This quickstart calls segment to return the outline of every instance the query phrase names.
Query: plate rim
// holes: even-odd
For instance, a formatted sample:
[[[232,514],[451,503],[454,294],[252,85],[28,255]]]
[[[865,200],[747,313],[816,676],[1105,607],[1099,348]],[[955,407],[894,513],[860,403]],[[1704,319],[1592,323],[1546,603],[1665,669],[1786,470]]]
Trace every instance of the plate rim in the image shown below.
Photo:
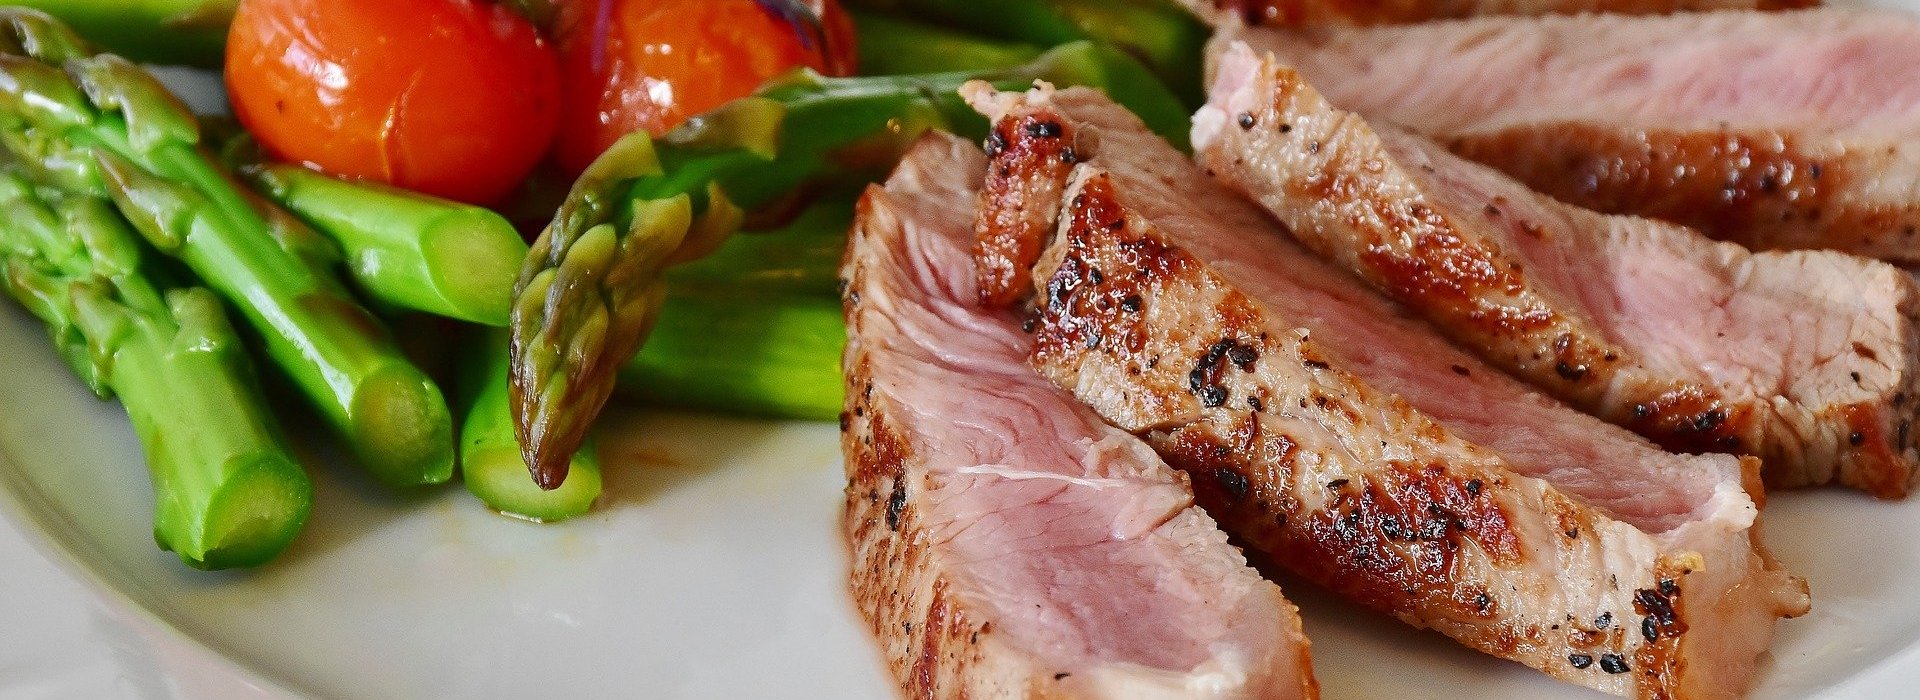
[[[4,518],[21,533],[21,539],[45,558],[95,601],[121,620],[138,626],[142,631],[160,635],[190,653],[192,663],[223,670],[275,697],[294,698],[321,697],[285,674],[254,663],[224,645],[191,633],[177,619],[170,605],[155,605],[115,583],[116,579],[139,581],[130,571],[113,578],[99,568],[119,569],[123,567],[98,564],[112,559],[77,535],[57,532],[49,525],[69,520],[28,476],[11,449],[0,447],[0,518]]]

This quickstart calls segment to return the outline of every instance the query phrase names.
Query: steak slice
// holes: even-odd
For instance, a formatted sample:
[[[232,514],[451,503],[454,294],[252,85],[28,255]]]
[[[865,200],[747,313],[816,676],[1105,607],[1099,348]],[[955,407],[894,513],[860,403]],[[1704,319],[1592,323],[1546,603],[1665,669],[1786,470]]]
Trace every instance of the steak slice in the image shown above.
[[[1212,23],[1240,22],[1256,25],[1308,25],[1331,24],[1366,25],[1414,23],[1445,19],[1493,15],[1534,15],[1591,13],[1654,14],[1736,9],[1776,10],[1817,5],[1819,0],[1181,0],[1184,4]]]
[[[849,338],[843,444],[849,481],[844,526],[852,553],[852,591],[906,697],[1312,698],[1318,695],[1297,613],[1275,585],[1262,579],[1205,513],[1193,505],[1188,482],[1136,438],[1112,427],[1033,373],[1025,361],[1028,340],[1011,314],[979,308],[968,262],[975,185],[985,164],[977,148],[950,136],[924,138],[883,188],[871,188],[861,203],[845,269]]]
[[[1920,365],[1920,289],[1909,274],[1890,265],[1830,251],[1753,252],[1676,225],[1643,218],[1599,214],[1542,196],[1493,169],[1461,159],[1425,138],[1338,110],[1290,69],[1237,44],[1220,59],[1210,103],[1196,116],[1195,141],[1202,165],[1267,208],[1302,242],[1424,315],[1453,340],[1556,397],[1678,450],[1731,452],[1761,457],[1771,485],[1800,486],[1839,482],[1886,498],[1907,495],[1920,459],[1909,427],[1915,416],[1916,365]]]
[[[1123,109],[1086,89],[993,95],[981,84],[970,97],[1001,129],[1032,119],[1055,124],[1081,160],[1061,189],[1058,234],[1034,271],[1040,288],[1031,363],[1112,422],[1139,435],[1194,480],[1197,499],[1230,533],[1303,577],[1415,626],[1432,628],[1471,648],[1530,665],[1560,679],[1620,696],[1640,698],[1733,698],[1747,689],[1778,618],[1806,610],[1805,583],[1782,572],[1759,543],[1756,506],[1746,491],[1758,464],[1749,457],[1669,454],[1633,434],[1571,410],[1480,362],[1289,239],[1256,208],[1215,183]],[[1019,176],[1018,169],[993,165],[988,179]]]
[[[1244,32],[1240,35],[1258,50],[1270,50],[1339,106],[1432,136],[1463,156],[1487,163],[1556,198],[1600,211],[1650,216],[1691,226],[1717,238],[1761,249],[1835,249],[1903,263],[1920,263],[1920,18],[1902,11],[1823,9],[1781,13],[1723,12],[1655,17],[1490,18],[1404,27]]]

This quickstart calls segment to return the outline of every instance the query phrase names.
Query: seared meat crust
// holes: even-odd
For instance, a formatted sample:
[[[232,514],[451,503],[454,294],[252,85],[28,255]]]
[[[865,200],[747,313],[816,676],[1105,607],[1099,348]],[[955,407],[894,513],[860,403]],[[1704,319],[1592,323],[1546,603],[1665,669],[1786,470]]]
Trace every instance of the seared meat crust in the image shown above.
[[[1884,497],[1904,497],[1920,472],[1920,453],[1912,433],[1920,356],[1920,284],[1893,266],[1827,251],[1752,252],[1672,224],[1630,217],[1602,215],[1549,199],[1486,167],[1453,156],[1432,141],[1338,110],[1291,70],[1242,47],[1224,52],[1210,105],[1197,118],[1198,157],[1210,171],[1262,204],[1304,243],[1431,320],[1437,329],[1488,360],[1567,402],[1679,451],[1741,453],[1761,458],[1774,487],[1841,483]]]
[[[1462,353],[1289,241],[1246,203],[1222,192],[1125,112],[1094,93],[1076,89],[1018,97],[975,91],[974,104],[1002,123],[1046,112],[1092,148],[1062,186],[1058,231],[1036,271],[1033,366],[1116,425],[1144,436],[1168,462],[1190,475],[1199,503],[1242,541],[1307,579],[1416,626],[1433,628],[1476,650],[1528,664],[1558,678],[1629,698],[1731,698],[1742,694],[1777,619],[1805,611],[1804,583],[1782,572],[1758,543],[1754,506],[1743,491],[1758,465],[1723,456],[1671,456],[1631,435],[1556,404]],[[1515,415],[1488,427],[1381,388],[1409,378],[1441,386],[1433,392],[1466,406],[1510,405]],[[1541,457],[1487,436],[1502,430],[1552,444],[1564,428],[1592,444],[1541,445]],[[1583,463],[1587,453],[1611,449],[1598,464]]]
[[[905,698],[1312,698],[1318,696],[1297,612],[1193,502],[1186,480],[1135,437],[1109,426],[1031,371],[1016,317],[979,307],[969,257],[975,188],[985,165],[979,150],[949,135],[923,138],[885,186],[862,197],[846,263],[847,409],[842,422],[848,481],[844,527],[851,554],[853,596]]]

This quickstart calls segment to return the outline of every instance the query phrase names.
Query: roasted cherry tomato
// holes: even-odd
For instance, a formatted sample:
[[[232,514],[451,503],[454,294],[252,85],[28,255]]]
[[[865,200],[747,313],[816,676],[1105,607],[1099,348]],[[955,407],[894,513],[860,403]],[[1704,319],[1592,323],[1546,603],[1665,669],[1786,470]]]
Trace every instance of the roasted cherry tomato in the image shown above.
[[[750,93],[768,79],[804,65],[829,75],[850,75],[855,65],[852,21],[836,0],[571,0],[562,7],[558,21],[564,105],[557,151],[560,164],[576,173],[621,136],[640,129],[659,136],[691,116]]]
[[[237,9],[229,34],[225,77],[236,116],[276,158],[307,163],[334,174],[367,178],[466,202],[494,203],[510,192],[548,151],[556,128],[560,101],[557,58],[529,21],[498,3],[469,0],[244,0]]]

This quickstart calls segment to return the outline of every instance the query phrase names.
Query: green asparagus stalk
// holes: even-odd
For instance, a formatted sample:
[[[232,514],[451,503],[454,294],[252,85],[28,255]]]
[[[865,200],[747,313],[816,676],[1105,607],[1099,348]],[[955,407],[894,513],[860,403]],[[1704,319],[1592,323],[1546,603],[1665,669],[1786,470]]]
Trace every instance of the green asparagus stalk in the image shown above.
[[[237,309],[263,340],[268,355],[346,439],[362,463],[380,480],[397,485],[440,483],[451,477],[454,447],[450,415],[439,389],[396,348],[384,326],[350,297],[330,269],[340,260],[338,248],[290,215],[249,192],[207,153],[192,114],[150,76],[118,56],[94,54],[62,24],[32,9],[0,8],[0,141],[45,180],[77,193],[110,195],[121,212],[156,249],[178,259]]]
[[[860,73],[866,75],[892,75],[1012,67],[1034,60],[1043,52],[1043,48],[1031,44],[990,40],[945,28],[888,15],[856,11],[853,16],[860,41]]]
[[[838,298],[838,270],[852,222],[854,204],[850,198],[832,196],[815,201],[783,226],[773,229],[741,232],[707,257],[671,268],[667,273],[672,299],[684,294],[754,296],[810,295],[830,299]]]
[[[664,305],[645,348],[619,371],[618,394],[649,403],[730,413],[810,420],[832,420],[842,409],[841,356],[846,338],[839,300],[826,296],[784,294],[769,297],[716,294],[674,294]],[[562,489],[574,485],[570,476]]]
[[[780,229],[740,233],[709,256],[671,269],[667,274],[671,291],[645,347],[619,373],[616,394],[648,403],[779,418],[831,420],[842,410],[840,364],[845,337],[838,292],[838,272],[852,218],[853,202],[846,197],[821,198]]]
[[[1111,45],[1145,63],[1190,108],[1196,108],[1204,98],[1201,82],[1203,49],[1212,32],[1191,13],[1166,0],[854,0],[853,6],[903,15],[989,37],[1044,46],[1087,40]]]
[[[524,457],[538,484],[549,490],[563,483],[569,460],[612,391],[616,372],[636,351],[656,319],[667,288],[662,272],[668,265],[704,256],[737,227],[743,213],[774,204],[817,182],[876,177],[919,134],[936,127],[981,135],[986,124],[955,93],[966,80],[984,79],[1014,90],[1042,78],[1062,85],[1103,83],[1119,71],[1096,46],[1080,43],[1056,48],[1026,67],[992,72],[834,79],[803,71],[687,123],[656,144],[643,133],[625,137],[587,169],[532,250],[517,282],[513,312],[513,400]],[[1141,115],[1179,115],[1172,119],[1153,117],[1168,133],[1185,133],[1185,110],[1172,101],[1159,105],[1133,105]]]
[[[460,448],[461,470],[467,489],[487,505],[501,513],[544,523],[568,519],[588,512],[603,489],[599,464],[590,440],[574,455],[566,482],[559,489],[543,490],[532,480],[522,460],[509,400],[508,353],[508,332],[491,328],[478,331],[463,356],[460,383],[464,409]]]
[[[8,4],[41,10],[57,18],[112,51],[133,60],[142,62],[217,67],[221,63],[228,29],[239,0],[8,0]]]
[[[616,393],[645,402],[784,418],[832,419],[840,408],[838,365],[844,335],[837,304],[838,267],[852,219],[852,197],[834,196],[819,198],[777,229],[742,232],[705,258],[672,268],[667,274],[671,293],[647,348],[621,369]],[[478,344],[462,352],[461,398],[463,420],[460,460],[468,487],[499,512],[539,520],[555,520],[584,512],[598,491],[572,477],[556,492],[539,491],[518,457],[507,400],[507,333],[478,335]],[[373,198],[366,211],[380,211],[379,198],[400,197],[398,211],[382,216],[365,215],[366,224],[319,226],[355,255],[351,238],[373,228],[384,241],[415,241],[428,238],[444,217],[468,206],[340,180],[299,168],[272,166],[254,179],[271,183],[264,189],[299,214],[315,208],[321,217],[351,220],[354,212],[336,213]],[[430,268],[430,245],[393,245],[375,268]],[[469,284],[499,287],[504,298],[513,281],[514,270],[479,264],[466,272]],[[404,326],[428,328],[426,342],[446,336],[442,329],[418,322]],[[480,361],[498,361],[498,376],[475,372]],[[325,191],[325,197],[300,194],[309,180]],[[584,451],[574,460],[575,469],[591,457]],[[368,287],[368,275],[355,274]],[[429,215],[407,215],[416,208]]]
[[[243,171],[259,190],[341,246],[350,276],[371,297],[394,306],[497,327],[507,326],[514,277],[529,248],[507,219],[490,210],[373,183],[346,181],[293,165],[244,166]]]
[[[0,285],[46,323],[58,349],[100,397],[119,396],[145,449],[156,500],[155,541],[193,567],[212,569],[263,564],[285,548],[306,520],[313,492],[309,480],[283,442],[253,380],[247,356],[215,297],[201,288],[161,289],[148,280],[139,239],[107,202],[89,197],[46,197],[15,174],[0,174]]]

